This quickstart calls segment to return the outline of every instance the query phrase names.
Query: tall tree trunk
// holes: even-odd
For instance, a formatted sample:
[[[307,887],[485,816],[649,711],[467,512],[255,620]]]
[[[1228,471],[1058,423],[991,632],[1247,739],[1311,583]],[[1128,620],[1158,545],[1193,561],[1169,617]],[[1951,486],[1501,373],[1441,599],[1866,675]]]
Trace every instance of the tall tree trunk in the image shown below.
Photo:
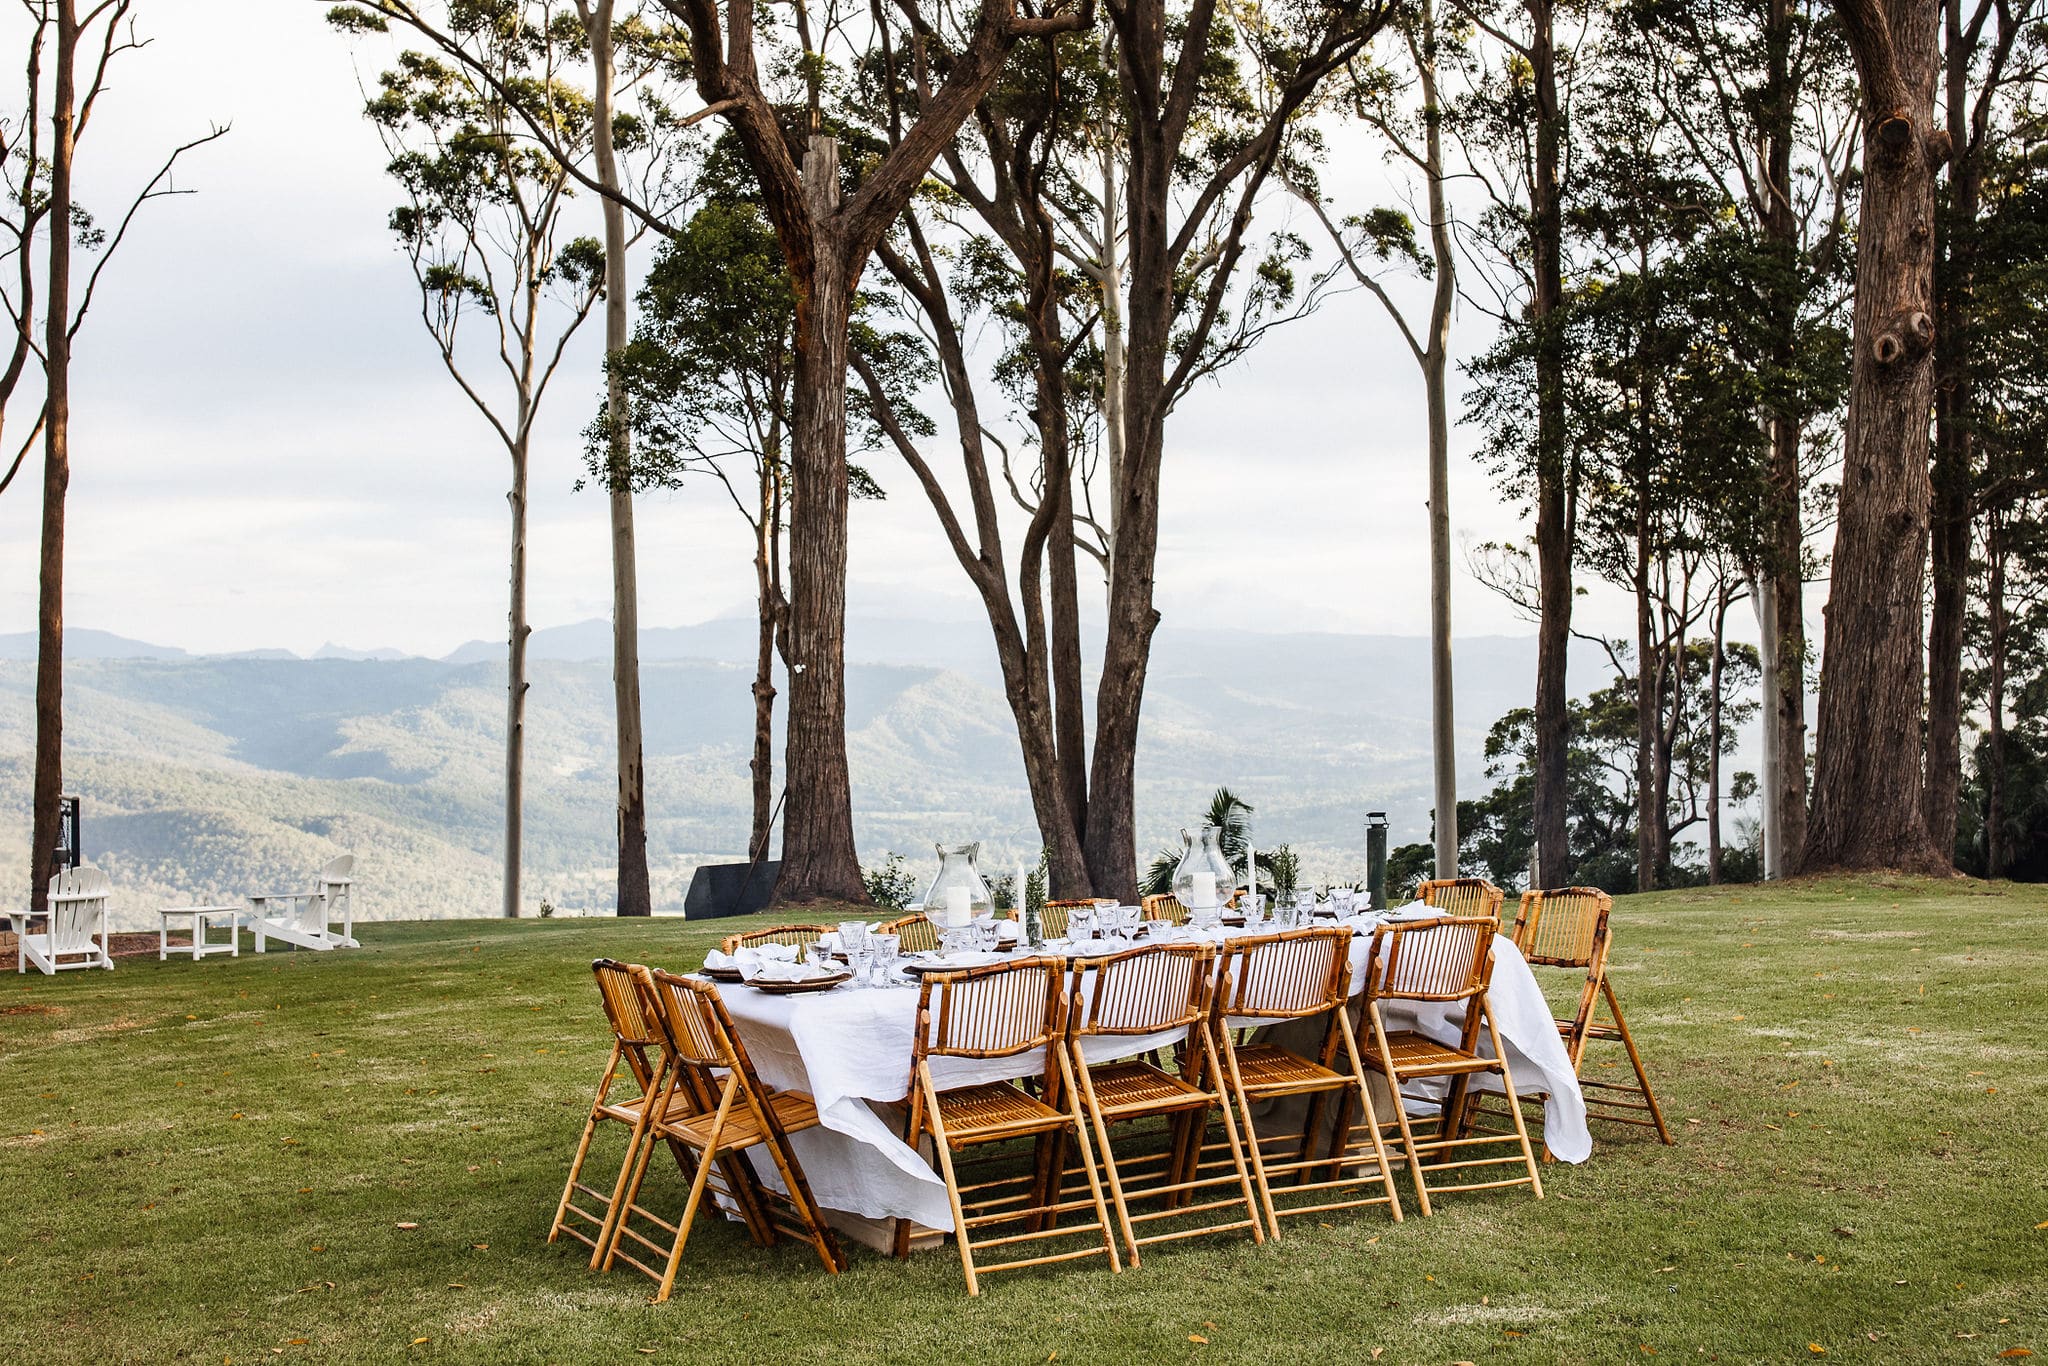
[[[1552,0],[1524,0],[1531,25],[1530,51],[1536,118],[1533,174],[1529,190],[1534,281],[1529,322],[1536,330],[1537,444],[1537,548],[1539,615],[1538,656],[1534,715],[1535,761],[1533,815],[1538,881],[1547,887],[1569,884],[1572,874],[1567,825],[1567,781],[1570,740],[1567,677],[1572,601],[1573,527],[1569,502],[1564,399],[1564,341],[1561,328],[1563,231],[1559,179],[1563,116],[1558,96]]]
[[[72,173],[75,150],[75,76],[79,31],[75,0],[56,0],[56,36],[49,183],[45,353],[47,396],[44,437],[44,472],[39,564],[38,645],[35,711],[36,727],[30,862],[30,909],[43,911],[54,870],[62,789],[65,516],[69,477],[68,442],[70,345],[69,341],[73,195]]]
[[[527,685],[526,652],[530,630],[527,619],[527,538],[528,461],[526,405],[522,399],[518,436],[511,451],[512,484],[507,496],[511,517],[504,829],[503,917],[518,918],[521,905],[523,821],[523,743]]]
[[[754,701],[754,739],[750,766],[752,781],[752,818],[748,848],[750,861],[766,858],[773,818],[773,715],[777,691],[774,681],[775,642],[781,613],[778,558],[780,525],[780,453],[773,438],[759,469],[755,559],[757,582],[757,651],[752,693]]]
[[[1761,811],[1759,878],[1767,881],[1784,876],[1778,845],[1780,826],[1777,806],[1780,790],[1779,758],[1783,755],[1779,732],[1780,713],[1775,701],[1779,694],[1779,652],[1774,581],[1768,576],[1757,572],[1750,578],[1751,596],[1758,627],[1758,646],[1760,681],[1760,724],[1762,755],[1759,795]]]
[[[1950,871],[1949,857],[1930,840],[1922,808],[1922,609],[1927,556],[1929,424],[1933,388],[1931,303],[1935,172],[1946,151],[1932,126],[1938,9],[1918,0],[1837,0],[1873,122],[1865,146],[1854,313],[1854,357],[1822,673],[1815,777],[1803,871],[1896,868],[1933,873]]]
[[[1650,575],[1649,469],[1639,464],[1637,475],[1633,582],[1637,663],[1636,716],[1637,891],[1646,893],[1656,888],[1659,859],[1657,836],[1661,817],[1659,798],[1657,750],[1660,727],[1658,720],[1662,700],[1663,656],[1654,637]]]
[[[613,654],[617,787],[617,914],[646,917],[652,910],[646,843],[644,753],[638,649],[637,563],[631,478],[630,414],[623,376],[615,363],[607,366],[607,389],[610,535],[613,585]],[[579,8],[589,36],[594,72],[594,153],[600,186],[617,193],[621,187],[613,134],[614,103],[613,0],[596,0],[595,8],[579,0]],[[628,345],[628,243],[623,206],[608,195],[601,200],[605,248],[605,315],[607,356],[615,362]]]
[[[1804,841],[1806,808],[1805,633],[1804,629],[1801,447],[1803,435],[1800,417],[1789,402],[1765,414],[1770,444],[1760,580],[1755,592],[1760,625],[1765,749],[1763,763],[1766,877],[1779,877],[1798,865]],[[1796,16],[1793,0],[1770,0],[1766,32],[1765,143],[1760,221],[1764,239],[1775,262],[1765,302],[1772,331],[1772,360],[1782,375],[1791,376],[1798,362],[1800,310],[1803,298],[1800,229],[1792,182],[1792,159],[1797,137],[1797,88],[1792,66]]]
[[[1116,492],[1122,485],[1126,438],[1125,407],[1126,360],[1124,320],[1122,257],[1117,243],[1122,232],[1121,205],[1117,181],[1117,154],[1115,138],[1105,128],[1101,150],[1103,250],[1101,288],[1104,380],[1104,438],[1108,457],[1109,517],[1105,527],[1107,556],[1113,568],[1117,553]],[[1110,38],[1105,37],[1105,67],[1115,70]]]
[[[791,653],[785,763],[786,786],[781,870],[775,896],[781,904],[825,899],[869,905],[854,844],[845,723],[844,647],[849,489],[845,454],[848,333],[854,277],[839,220],[838,147],[830,135],[813,134],[804,159],[802,176],[814,245],[807,270],[794,272],[800,284],[796,323],[795,396],[792,428],[789,641]]]
[[[1982,171],[1971,129],[1969,92],[1974,45],[1963,40],[1960,0],[1944,0],[1947,36],[1944,89],[1947,130],[1952,146],[1947,200],[1936,222],[1935,360],[1935,427],[1930,528],[1933,587],[1928,633],[1925,821],[1935,849],[1953,855],[1961,777],[1962,663],[1966,622],[1972,516],[1972,373],[1970,364],[1973,278]]]
[[[1724,580],[1717,584],[1717,596],[1713,618],[1712,650],[1708,688],[1708,802],[1707,813],[1708,835],[1708,882],[1717,886],[1723,881],[1723,847],[1721,818],[1723,702],[1726,619],[1731,595]]]
[[[2007,736],[2004,713],[2010,624],[2006,595],[2007,553],[2001,520],[1994,518],[1989,536],[1987,585],[1988,669],[1986,705],[1987,721],[1985,772],[1986,799],[1985,824],[1987,878],[2003,877],[2008,857],[2006,836]]]
[[[1448,470],[1450,419],[1448,409],[1448,346],[1456,294],[1455,259],[1445,185],[1437,75],[1437,35],[1434,0],[1423,0],[1416,23],[1422,29],[1417,64],[1423,99],[1426,187],[1435,278],[1426,348],[1421,357],[1428,421],[1431,594],[1431,717],[1433,776],[1434,877],[1458,877],[1459,833],[1458,829],[1451,606],[1451,528]]]

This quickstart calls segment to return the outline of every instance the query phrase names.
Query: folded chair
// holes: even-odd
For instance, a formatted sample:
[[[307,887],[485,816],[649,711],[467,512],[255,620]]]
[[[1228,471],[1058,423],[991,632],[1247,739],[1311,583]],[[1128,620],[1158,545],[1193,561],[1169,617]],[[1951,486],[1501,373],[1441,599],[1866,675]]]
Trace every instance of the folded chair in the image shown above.
[[[937,931],[928,917],[921,913],[912,913],[880,927],[881,932],[899,935],[899,951],[905,953],[936,952],[940,946]]]
[[[1210,1015],[1211,1038],[1242,1120],[1244,1141],[1271,1236],[1279,1239],[1281,1217],[1384,1204],[1397,1223],[1403,1215],[1390,1178],[1385,1143],[1365,1075],[1363,1060],[1347,1011],[1351,929],[1329,925],[1232,940],[1225,947]],[[1272,1043],[1241,1040],[1235,1034],[1287,1021],[1324,1017],[1323,1037],[1313,1059]],[[1263,1102],[1299,1097],[1308,1101],[1308,1115],[1299,1133],[1259,1136],[1252,1107]],[[1326,1104],[1333,1098],[1339,1103],[1336,1125],[1324,1140]],[[1355,1104],[1363,1122],[1349,1122]],[[1289,1197],[1284,1209],[1275,1197]]]
[[[1505,1164],[1518,1164],[1522,1173],[1505,1179],[1436,1186],[1437,1194],[1526,1184],[1542,1199],[1541,1181],[1487,993],[1492,940],[1499,923],[1490,917],[1444,917],[1384,925],[1375,931],[1366,966],[1362,1010],[1370,1029],[1365,1065],[1384,1076],[1393,1095],[1398,1127],[1423,1215],[1433,1213],[1428,1175]],[[1389,1031],[1382,1006],[1389,1001],[1465,1004],[1460,1040],[1447,1045],[1414,1030]],[[1498,1075],[1514,1125],[1510,1134],[1472,1134],[1463,1125],[1471,1077],[1485,1072]],[[1448,1078],[1449,1088],[1436,1119],[1419,1124],[1408,1114],[1411,1082]],[[1505,1146],[1512,1151],[1472,1157],[1468,1151]],[[1479,1051],[1482,1029],[1491,1047],[1490,1056]]]
[[[1673,1141],[1607,973],[1612,897],[1596,888],[1574,887],[1524,892],[1512,937],[1530,965],[1574,970],[1585,974],[1576,1014],[1556,1021],[1585,1098],[1588,1117],[1653,1128],[1665,1145]],[[1589,1079],[1583,1075],[1586,1046],[1594,1040],[1622,1042],[1635,1077],[1635,1084]],[[1594,1020],[1603,999],[1612,1018],[1612,1026]]]
[[[1148,921],[1164,921],[1177,925],[1186,923],[1189,918],[1189,909],[1172,894],[1154,894],[1143,897],[1141,904],[1143,918]]]
[[[647,1140],[654,1105],[666,1089],[668,1066],[658,1019],[635,974],[645,970],[609,959],[598,959],[591,965],[614,1042],[584,1125],[547,1240],[552,1243],[565,1234],[591,1248],[590,1266],[597,1267],[604,1257],[620,1195],[640,1149]],[[626,1131],[626,1145],[610,1190],[584,1184],[580,1178],[597,1132],[602,1124],[618,1125]],[[635,1094],[615,1097],[613,1091],[623,1063]]]
[[[1249,1228],[1254,1242],[1264,1242],[1262,1222],[1218,1060],[1209,1042],[1206,1021],[1214,979],[1215,947],[1206,943],[1144,946],[1072,968],[1067,1039],[1084,1113],[1090,1120],[1131,1267],[1140,1265],[1140,1245]],[[1198,1160],[1212,1110],[1220,1116],[1229,1160],[1221,1170],[1204,1175]],[[1134,1153],[1136,1133],[1116,1134],[1151,1119],[1165,1120],[1163,1151]],[[1149,1055],[1170,1044],[1185,1044],[1178,1076],[1154,1064]],[[1087,1054],[1116,1048],[1120,1041],[1148,1055],[1091,1063]],[[1172,1229],[1140,1238],[1136,1225],[1174,1219]],[[1132,1214],[1130,1203],[1158,1199],[1161,1207]],[[1192,1216],[1225,1211],[1223,1219],[1193,1225]],[[1198,1192],[1214,1197],[1191,1203]]]
[[[917,1148],[929,1137],[948,1196],[968,1294],[978,1295],[981,1274],[1105,1255],[1113,1273],[1122,1269],[1063,1036],[1062,959],[1030,958],[954,972],[925,975],[918,1004],[905,1139]],[[963,1186],[959,1153],[1028,1141],[1033,1145],[1030,1169]],[[1041,1053],[1036,1096],[1012,1081],[954,1083],[945,1076],[975,1070],[973,1061],[1021,1057]],[[1057,1238],[1083,1238],[1098,1235],[1077,1249],[1022,1257],[999,1263],[977,1263],[976,1252]],[[1087,1199],[1062,1199],[1066,1142],[1073,1140],[1088,1189]],[[1013,1150],[994,1153],[975,1167],[1015,1167],[1022,1154]],[[908,1256],[910,1223],[897,1221],[896,1254]],[[1059,1215],[1084,1210],[1093,1214],[1091,1222],[1059,1225]],[[980,1231],[1022,1224],[1022,1230],[981,1238]]]
[[[738,933],[725,937],[721,943],[721,951],[729,956],[742,948],[773,944],[802,948],[814,943],[824,934],[836,932],[836,926],[824,925],[784,925]]]
[[[644,968],[636,975],[658,1008],[670,1076],[649,1133],[686,1153],[690,1190],[680,1218],[671,1224],[640,1204],[642,1184],[655,1144],[642,1143],[617,1209],[603,1268],[621,1259],[658,1282],[657,1303],[669,1298],[686,1243],[707,1191],[734,1204],[758,1244],[771,1245],[785,1235],[810,1244],[827,1270],[836,1274],[847,1264],[834,1234],[825,1223],[789,1141],[792,1135],[819,1125],[815,1104],[807,1093],[773,1090],[760,1082],[712,983]],[[747,1160],[757,1150],[772,1162],[784,1188],[778,1192],[757,1179]],[[626,1248],[627,1243],[662,1264],[659,1269]],[[641,1233],[634,1220],[655,1232]]]
[[[1432,908],[1453,916],[1499,918],[1505,898],[1504,891],[1485,879],[1465,878],[1424,881],[1417,887],[1417,898]]]
[[[90,864],[61,870],[50,880],[44,933],[29,933],[29,916],[18,917],[17,972],[24,972],[31,962],[48,976],[62,970],[81,968],[114,968],[109,952],[107,917],[111,885],[107,873]]]

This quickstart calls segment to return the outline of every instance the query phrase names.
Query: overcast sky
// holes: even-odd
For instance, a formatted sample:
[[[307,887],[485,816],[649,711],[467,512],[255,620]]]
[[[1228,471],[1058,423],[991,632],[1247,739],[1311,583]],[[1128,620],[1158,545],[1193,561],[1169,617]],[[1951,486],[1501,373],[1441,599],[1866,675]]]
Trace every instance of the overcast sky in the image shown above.
[[[156,0],[138,8],[154,46],[124,58],[80,155],[81,197],[111,213],[168,148],[218,121],[234,125],[227,139],[194,153],[178,183],[195,194],[154,204],[112,268],[76,349],[67,620],[193,650],[391,646],[431,654],[504,632],[505,454],[442,371],[419,322],[412,281],[383,223],[393,199],[376,135],[363,120],[351,45],[324,26],[324,2]],[[1158,584],[1161,608],[1172,623],[1420,634],[1428,630],[1424,434],[1419,374],[1372,299],[1352,293],[1269,339],[1248,359],[1193,395],[1169,423]],[[607,518],[600,495],[573,492],[583,428],[599,395],[600,324],[590,324],[551,395],[533,463],[531,618],[540,627],[609,614]],[[723,496],[702,489],[644,499],[639,514],[643,623],[672,626],[752,611],[748,533]],[[890,499],[854,510],[851,593],[855,611],[974,611],[961,573],[900,461],[870,460]],[[33,630],[37,473],[32,464],[0,500],[0,631]],[[1458,544],[1527,534],[1470,458],[1472,436],[1454,436],[1453,517]],[[1386,172],[1367,146],[1353,142],[1327,177],[1345,210],[1387,200]],[[1461,553],[1455,610],[1460,635],[1529,630],[1463,572]],[[1482,343],[1485,318],[1466,309],[1460,349]],[[576,205],[597,231],[594,202]]]

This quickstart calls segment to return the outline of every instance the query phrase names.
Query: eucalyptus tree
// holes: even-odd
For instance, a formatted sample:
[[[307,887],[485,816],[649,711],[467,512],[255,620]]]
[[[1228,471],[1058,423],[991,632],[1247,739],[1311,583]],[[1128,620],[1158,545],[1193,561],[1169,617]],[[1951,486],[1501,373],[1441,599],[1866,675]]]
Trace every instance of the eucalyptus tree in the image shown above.
[[[173,172],[185,154],[226,134],[222,126],[174,148],[130,200],[111,234],[78,201],[73,187],[77,152],[118,60],[149,45],[132,24],[132,0],[94,0],[82,9],[76,0],[24,0],[22,107],[18,115],[0,120],[0,154],[7,194],[0,258],[14,256],[12,279],[0,287],[11,330],[6,361],[0,372],[0,422],[18,393],[42,391],[32,428],[0,478],[3,493],[40,437],[43,453],[39,534],[35,750],[31,798],[30,909],[44,910],[58,840],[62,779],[65,537],[70,468],[70,378],[73,346],[104,273],[146,203],[178,193]],[[74,291],[74,248],[98,254],[81,288]],[[40,278],[34,258],[38,243],[45,248]],[[39,319],[36,292],[39,277],[43,292]]]
[[[1770,438],[1768,478],[1754,545],[1741,552],[1757,617],[1763,677],[1762,831],[1766,875],[1779,877],[1797,864],[1805,828],[1807,643],[1803,584],[1815,572],[1807,542],[1812,503],[1827,498],[1819,473],[1833,457],[1833,422],[1847,385],[1847,278],[1854,252],[1847,216],[1854,206],[1860,128],[1854,74],[1840,32],[1825,10],[1787,0],[1700,0],[1696,3],[1647,5],[1630,11],[1627,29],[1651,58],[1641,83],[1657,112],[1683,140],[1701,174],[1720,185],[1753,305],[1731,317],[1736,343],[1759,382],[1759,418]]]
[[[387,169],[403,195],[389,222],[419,290],[419,315],[445,370],[504,447],[510,467],[510,527],[503,915],[519,915],[527,678],[527,505],[534,424],[570,340],[603,294],[606,261],[598,239],[573,235],[568,215],[573,189],[569,170],[551,151],[523,134],[524,122],[498,93],[501,86],[523,89],[528,111],[540,110],[554,147],[588,153],[592,135],[591,100],[560,75],[576,61],[586,37],[575,14],[545,0],[460,8],[451,14],[448,30],[468,55],[462,63],[410,49],[400,51],[365,108],[391,157]],[[329,16],[344,32],[382,31],[384,17],[356,7],[341,7]],[[493,72],[492,83],[477,78],[477,68]]]
[[[1353,2],[1278,13],[1254,8],[1227,22],[1210,0],[1169,7],[1147,2],[1108,6],[1108,32],[1066,42],[1019,66],[980,101],[964,144],[945,157],[934,205],[912,214],[882,256],[934,344],[968,478],[972,531],[912,442],[898,440],[989,613],[1055,890],[1134,896],[1137,884],[1133,797],[1137,728],[1157,611],[1153,604],[1166,417],[1192,386],[1246,354],[1271,327],[1313,305],[1295,277],[1306,246],[1291,235],[1253,233],[1255,210],[1284,189],[1285,170],[1315,150],[1306,126],[1327,98],[1331,81],[1388,21],[1390,6]],[[970,375],[970,315],[994,317],[1007,339],[1000,374],[1037,458],[1014,591],[1007,570],[989,447],[989,407]],[[1109,605],[1090,741],[1082,687],[1073,529],[1077,515],[1076,418],[1093,412],[1112,456],[1101,504]],[[953,274],[927,229],[935,216],[964,238]],[[1093,176],[1106,157],[1105,189],[1126,156],[1119,213],[1106,213]],[[884,101],[881,118],[896,138],[897,118]]]
[[[777,240],[735,159],[729,136],[709,159],[705,203],[664,240],[639,294],[640,317],[630,344],[611,359],[611,379],[619,388],[635,442],[629,465],[617,466],[616,408],[610,405],[592,431],[592,474],[631,489],[684,487],[694,478],[716,482],[746,522],[753,539],[757,613],[750,858],[766,856],[775,806],[773,737],[777,661],[789,665],[787,547],[790,500],[789,445],[795,398],[796,296]],[[909,411],[904,395],[925,377],[923,355],[913,339],[876,325],[871,303],[857,295],[849,351],[897,406]],[[877,441],[865,393],[852,395],[852,443],[863,450]],[[867,471],[854,464],[847,473],[854,499],[883,497]]]
[[[1448,190],[1450,175],[1443,145],[1444,104],[1439,75],[1440,49],[1447,34],[1434,0],[1420,0],[1399,16],[1393,62],[1353,62],[1345,92],[1351,112],[1379,133],[1391,153],[1422,179],[1430,250],[1423,254],[1410,215],[1389,208],[1334,219],[1323,197],[1307,184],[1292,186],[1314,213],[1337,251],[1342,270],[1381,304],[1422,373],[1427,421],[1431,592],[1431,699],[1434,877],[1456,877],[1459,846],[1451,615],[1449,341],[1457,290],[1456,254]],[[1391,268],[1414,271],[1433,284],[1426,317],[1412,320],[1381,277]],[[1403,75],[1415,75],[1412,100]]]
[[[1538,653],[1533,713],[1533,818],[1537,882],[1546,887],[1571,882],[1571,848],[1568,829],[1570,720],[1566,679],[1573,606],[1574,472],[1569,455],[1565,403],[1565,225],[1561,206],[1569,175],[1568,103],[1566,97],[1576,70],[1572,43],[1560,41],[1560,19],[1580,19],[1587,6],[1572,0],[1452,0],[1460,16],[1498,47],[1474,88],[1460,102],[1459,132],[1466,149],[1466,169],[1481,183],[1488,203],[1472,237],[1492,263],[1493,311],[1503,326],[1524,334],[1531,419],[1516,438],[1529,448],[1531,475],[1526,492],[1534,511]]]
[[[1923,808],[1923,612],[1929,525],[1929,416],[1934,401],[1933,232],[1936,177],[1951,150],[1948,132],[1934,121],[1940,18],[1938,6],[1921,0],[1836,0],[1835,8],[1858,69],[1866,120],[1853,323],[1854,352],[1819,699],[1813,784],[1802,870],[1890,868],[1939,873],[1950,869],[1950,853],[1933,845]]]
[[[1935,430],[1931,476],[1934,499],[1930,525],[1932,586],[1927,645],[1928,665],[1924,813],[1931,840],[1940,851],[1954,849],[1962,775],[1963,663],[1971,570],[1973,509],[1979,462],[1974,430],[1975,351],[1980,344],[1976,278],[1984,179],[2008,132],[2013,91],[2030,87],[2044,74],[2040,26],[2048,5],[2038,0],[1942,0],[1941,112],[1950,146],[1945,192],[1938,201],[1935,223]]]

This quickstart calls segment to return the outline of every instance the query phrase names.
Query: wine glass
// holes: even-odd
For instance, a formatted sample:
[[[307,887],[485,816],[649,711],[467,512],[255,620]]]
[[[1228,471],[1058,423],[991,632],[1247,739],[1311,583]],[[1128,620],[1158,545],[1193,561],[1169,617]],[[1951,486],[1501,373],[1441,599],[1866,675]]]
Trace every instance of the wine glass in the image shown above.
[[[900,938],[897,934],[871,933],[868,939],[868,947],[873,959],[873,984],[881,988],[893,985],[897,979],[895,968],[900,953]]]

